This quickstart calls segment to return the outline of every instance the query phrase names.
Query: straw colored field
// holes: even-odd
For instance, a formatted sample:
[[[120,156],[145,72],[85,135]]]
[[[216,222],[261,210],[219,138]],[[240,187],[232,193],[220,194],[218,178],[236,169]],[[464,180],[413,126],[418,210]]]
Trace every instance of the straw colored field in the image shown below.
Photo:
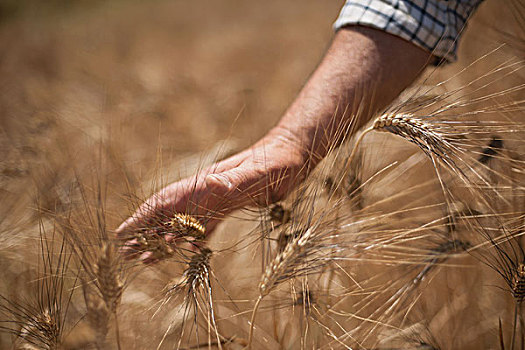
[[[444,68],[429,68],[417,84],[393,105],[409,101],[404,108],[448,136],[454,151],[427,155],[399,130],[372,130],[357,147],[359,153],[350,167],[343,167],[353,147],[352,141],[325,160],[302,189],[282,204],[292,210],[290,224],[270,230],[273,223],[266,208],[246,209],[225,220],[207,243],[213,253],[177,255],[152,267],[122,263],[110,243],[114,228],[143,200],[162,185],[191,174],[212,162],[242,149],[262,136],[279,118],[321,58],[333,34],[331,26],[342,3],[338,1],[148,1],[54,1],[44,4],[36,1],[2,3],[0,21],[0,257],[0,321],[15,321],[0,338],[0,348],[101,349],[134,349],[218,347],[240,349],[247,344],[253,307],[261,292],[260,277],[274,260],[302,238],[308,254],[288,252],[293,268],[289,278],[281,278],[264,297],[255,316],[254,349],[300,348],[429,349],[466,349],[497,348],[501,342],[523,345],[522,303],[525,277],[519,274],[523,256],[521,242],[524,178],[523,116],[522,20],[510,3],[494,0],[483,4],[461,40],[459,62]],[[191,273],[200,271],[196,306],[186,301]],[[67,317],[57,324],[55,315],[62,315],[71,294]],[[35,338],[44,334],[55,340],[44,344]],[[487,264],[506,271],[507,281]],[[439,160],[455,159],[454,167]],[[513,322],[521,325],[513,336]],[[61,299],[53,295],[63,289]]]

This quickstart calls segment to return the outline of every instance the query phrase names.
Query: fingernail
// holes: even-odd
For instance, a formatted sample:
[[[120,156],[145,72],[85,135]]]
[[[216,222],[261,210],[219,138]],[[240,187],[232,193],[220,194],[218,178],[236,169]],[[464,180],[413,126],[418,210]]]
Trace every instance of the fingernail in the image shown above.
[[[212,179],[212,181],[214,181],[218,182],[226,187],[227,190],[231,190],[233,187],[232,183],[231,183],[227,177],[220,174],[211,174],[206,177],[206,181],[208,184],[208,179]]]
[[[118,234],[122,233],[127,225],[126,222],[124,222],[120,224],[118,228],[117,228],[115,232]]]
[[[147,252],[144,252],[140,255],[139,260],[143,261],[145,263],[150,260],[152,259],[153,253],[149,251],[145,251]]]

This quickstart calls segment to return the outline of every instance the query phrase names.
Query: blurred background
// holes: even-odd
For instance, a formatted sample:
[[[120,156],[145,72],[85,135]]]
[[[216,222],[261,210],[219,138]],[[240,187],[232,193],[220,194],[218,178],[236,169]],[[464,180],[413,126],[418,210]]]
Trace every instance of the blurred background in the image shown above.
[[[342,1],[304,1],[300,3],[277,1],[121,1],[3,1],[0,5],[0,112],[3,133],[1,140],[3,157],[0,166],[3,179],[28,176],[34,164],[42,160],[43,145],[81,141],[70,136],[81,134],[81,140],[109,138],[118,145],[127,164],[147,170],[152,164],[159,146],[169,155],[179,157],[213,147],[217,140],[226,139],[237,149],[256,140],[275,123],[321,58],[333,34],[331,26],[337,15]],[[58,125],[66,135],[57,132]]]

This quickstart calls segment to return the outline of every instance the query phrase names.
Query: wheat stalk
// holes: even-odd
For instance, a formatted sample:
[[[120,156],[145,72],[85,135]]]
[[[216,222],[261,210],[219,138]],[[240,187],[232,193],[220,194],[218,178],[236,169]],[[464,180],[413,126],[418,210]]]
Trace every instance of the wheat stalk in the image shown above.
[[[511,278],[510,283],[511,292],[515,300],[515,304],[514,317],[511,340],[510,344],[511,350],[514,348],[516,332],[518,325],[518,314],[521,319],[521,308],[523,300],[525,297],[525,264],[521,261],[517,266]],[[524,332],[523,327],[520,331]]]
[[[203,240],[206,236],[206,232],[205,228],[197,219],[192,216],[188,214],[180,213],[176,213],[168,222],[168,224],[175,232],[178,236],[187,237],[192,237],[197,240]]]
[[[108,329],[109,319],[114,316],[116,340],[120,350],[120,344],[117,311],[125,285],[124,266],[115,244],[109,240],[105,225],[103,209],[100,207],[96,217],[97,223],[89,221],[89,226],[85,228],[71,219],[62,223],[63,235],[69,242],[82,267],[84,276],[82,277],[83,283],[84,300],[86,305],[88,321],[97,334],[96,344],[104,344]],[[87,221],[93,218],[88,214]]]
[[[281,250],[267,267],[262,277],[258,287],[259,291],[259,295],[254,306],[250,323],[250,328],[248,340],[248,347],[251,348],[253,336],[255,317],[258,309],[263,298],[271,292],[276,287],[281,283],[295,275],[299,266],[304,263],[308,255],[308,250],[313,246],[311,241],[316,226],[313,226],[301,232],[299,231],[288,237],[293,237],[282,251]]]
[[[210,264],[210,259],[213,253],[212,250],[206,247],[200,247],[198,251],[192,255],[183,274],[181,279],[167,288],[165,299],[161,306],[165,304],[174,296],[178,294],[181,290],[185,290],[184,299],[187,308],[191,303],[196,311],[202,308],[199,304],[200,299],[206,303],[205,309],[207,312],[208,325],[213,327],[217,340],[216,344],[220,349],[223,337],[219,335],[215,319],[210,278],[211,271]],[[170,325],[157,347],[157,349],[160,349],[171,329],[172,325]],[[179,348],[183,337],[182,332],[179,339]],[[184,325],[181,331],[184,332]],[[207,342],[211,344],[211,339]],[[202,298],[198,297],[202,294]]]
[[[514,299],[514,315],[512,323],[512,333],[510,343],[510,349],[514,348],[516,340],[516,332],[519,325],[520,325],[523,338],[523,322],[521,312],[522,303],[525,298],[525,252],[520,241],[523,234],[523,214],[516,208],[517,212],[506,213],[504,212],[498,212],[488,215],[473,215],[462,218],[465,223],[468,224],[467,228],[483,237],[484,241],[472,250],[474,252],[482,251],[476,256],[480,261],[492,269],[501,276],[504,280],[510,293]],[[500,344],[504,343],[500,325]],[[511,217],[510,221],[506,222],[502,219],[506,217]],[[486,250],[475,249],[486,246]],[[493,232],[497,233],[500,235],[495,238]],[[515,217],[518,212],[520,214],[517,218]]]
[[[316,207],[320,194],[324,192],[324,187],[319,185],[319,181],[315,179],[305,183],[295,191],[296,197],[290,205],[291,210],[284,209],[280,204],[270,207],[270,217],[278,226],[284,226],[275,240],[277,245],[277,254],[266,264],[258,285],[258,296],[252,309],[248,339],[248,347],[252,346],[255,327],[255,319],[262,300],[282,283],[295,277],[304,276],[320,271],[330,262],[337,258],[337,254],[344,250],[332,238],[340,236],[338,230],[339,222],[333,218],[337,211],[336,208],[341,205],[341,201],[333,201],[321,211],[317,211]],[[327,170],[326,165],[317,171],[323,172]]]
[[[6,316],[7,320],[0,320],[0,331],[14,334],[20,342],[19,346],[26,348],[53,350],[59,349],[62,345],[62,338],[66,324],[70,303],[76,284],[76,278],[70,290],[66,292],[66,276],[69,270],[70,254],[67,250],[65,239],[60,242],[58,253],[54,247],[54,230],[51,239],[46,235],[43,222],[39,222],[40,234],[40,250],[42,262],[42,270],[38,270],[36,294],[35,298],[22,303],[17,302],[12,299],[0,295],[0,312]]]
[[[288,243],[283,251],[277,255],[268,267],[263,275],[258,287],[261,296],[263,297],[270,293],[280,282],[287,279],[293,272],[298,263],[299,263],[304,259],[307,248],[310,243],[309,239],[311,238],[313,230],[313,226],[300,234],[295,234],[293,239]]]
[[[109,313],[114,315],[115,323],[115,331],[118,349],[121,349],[117,312],[117,308],[120,302],[124,286],[124,284],[122,280],[118,255],[116,255],[116,247],[108,242],[103,242],[100,251],[98,260],[94,268],[96,279],[97,288],[100,293]]]
[[[153,261],[158,261],[173,257],[175,253],[175,249],[173,243],[182,238],[193,245],[204,240],[206,236],[206,231],[205,226],[198,221],[194,216],[183,213],[176,213],[168,217],[162,215],[158,215],[149,219],[139,227],[132,230],[124,240],[133,242],[133,249],[138,253],[149,252],[148,260]],[[168,235],[174,237],[174,242],[168,243],[167,239]]]
[[[512,294],[518,303],[521,303],[525,297],[525,264],[519,263],[514,274],[512,278],[511,287]]]
[[[193,255],[189,263],[187,268],[184,273],[185,283],[188,287],[191,293],[206,285],[209,279],[209,275],[210,267],[209,262],[212,252],[209,248],[203,247],[198,254]]]
[[[410,114],[394,114],[388,113],[382,115],[375,120],[371,126],[363,131],[355,142],[354,147],[346,163],[349,166],[354,158],[360,144],[366,135],[371,131],[386,132],[402,137],[415,144],[427,154],[434,154],[446,164],[453,166],[455,165],[448,155],[452,149],[451,145],[441,133],[437,132],[433,126],[427,122]]]
[[[87,312],[86,314],[88,323],[92,330],[94,330],[96,334],[95,342],[99,348],[104,348],[104,346],[109,327],[110,313],[106,304],[103,299],[90,283],[83,281],[82,285],[83,289],[84,301],[86,306]]]
[[[116,247],[109,242],[102,242],[101,246],[98,252],[96,260],[92,263],[84,259],[80,260],[84,268],[92,282],[83,281],[84,300],[86,305],[88,321],[92,328],[96,331],[97,335],[96,341],[99,347],[103,345],[108,331],[109,320],[111,316],[114,316],[117,345],[120,350],[120,342],[117,312],[118,305],[119,305],[124,287],[124,283],[122,279],[122,272],[119,257],[116,253]]]
[[[416,144],[426,153],[431,152],[435,154],[440,158],[446,157],[446,149],[449,148],[448,143],[441,134],[435,131],[433,127],[428,123],[409,114],[384,114],[375,120],[372,127],[373,130],[384,132],[388,132],[402,137]]]
[[[95,268],[97,280],[98,288],[106,305],[111,313],[115,313],[118,305],[119,305],[123,290],[124,285],[121,279],[120,272],[118,269],[119,264],[116,258],[115,247],[107,242],[104,242],[101,248],[100,255]]]
[[[20,345],[24,347],[30,346],[35,349],[37,348],[33,346],[43,345],[50,350],[58,349],[60,342],[60,335],[61,331],[56,319],[56,315],[48,310],[44,310],[26,323],[22,328],[18,336],[26,342]]]

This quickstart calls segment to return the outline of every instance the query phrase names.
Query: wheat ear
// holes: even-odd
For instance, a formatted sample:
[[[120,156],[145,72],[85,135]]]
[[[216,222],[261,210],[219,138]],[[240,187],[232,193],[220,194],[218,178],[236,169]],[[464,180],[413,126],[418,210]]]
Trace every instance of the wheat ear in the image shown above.
[[[0,332],[5,332],[17,336],[13,343],[13,348],[57,350],[63,347],[63,336],[65,327],[69,322],[68,310],[76,285],[76,278],[72,285],[66,284],[71,254],[67,249],[66,243],[63,238],[59,245],[55,245],[55,233],[54,228],[51,236],[47,235],[44,224],[40,219],[39,224],[41,263],[36,276],[36,293],[32,298],[19,302],[0,294]]]
[[[521,307],[522,302],[525,297],[525,264],[519,263],[512,277],[511,284],[511,288],[512,294],[515,299],[515,306],[513,322],[513,327],[511,341],[510,345],[512,350],[514,346],[518,321],[518,311]]]
[[[124,285],[121,280],[120,273],[117,268],[116,257],[115,247],[107,242],[103,242],[98,260],[95,268],[98,283],[98,287],[104,301],[109,312],[113,314],[115,319],[115,330],[118,349],[121,350],[119,335],[119,331],[117,315],[117,308],[120,302]]]
[[[123,284],[120,277],[120,274],[115,263],[116,255],[114,246],[104,241],[101,248],[101,253],[97,262],[96,269],[96,273],[100,292],[110,312],[115,313],[121,298],[123,289]]]
[[[372,126],[364,130],[362,134],[357,139],[353,149],[347,161],[348,166],[352,162],[357,150],[365,135],[372,131],[387,132],[400,136],[415,144],[419,147],[426,153],[433,153],[443,160],[446,153],[445,150],[449,145],[444,139],[442,135],[435,131],[433,127],[428,123],[410,114],[389,114],[387,113],[377,118],[374,122]]]
[[[184,274],[186,278],[186,283],[192,291],[196,290],[202,286],[205,286],[208,280],[210,268],[209,262],[212,252],[209,248],[203,248],[201,249],[199,254],[195,254],[191,259],[186,270],[185,270]]]
[[[167,218],[162,217],[158,218],[151,224],[147,224],[142,228],[133,232],[130,238],[135,240],[137,247],[137,251],[142,252],[151,252],[150,260],[161,260],[172,257],[175,253],[174,247],[166,241],[166,236],[171,235],[177,238],[183,238],[189,242],[202,241],[206,236],[206,228],[196,218],[188,214],[180,213],[175,213],[174,215]]]
[[[186,298],[192,298],[184,300],[190,300],[196,305],[198,304],[197,294],[201,289],[207,289],[207,295],[206,296],[209,302],[209,313],[210,321],[215,329],[218,347],[221,348],[220,336],[218,332],[213,310],[210,280],[210,259],[213,253],[212,250],[206,247],[201,247],[198,253],[195,253],[188,262],[181,281],[179,281],[167,289],[166,298],[164,303],[168,302],[172,295],[184,288],[186,288]],[[171,325],[164,334],[156,349],[160,349],[164,342],[171,328]],[[182,340],[182,332],[181,334],[178,346],[179,347]],[[197,305],[196,309],[201,309]]]
[[[37,343],[31,340],[31,338],[36,339],[40,337],[43,341],[42,345],[46,346],[47,349],[52,350],[57,349],[59,345],[59,340],[61,331],[56,319],[52,315],[50,311],[46,310],[37,315],[23,326],[20,332],[19,336],[27,342],[20,345],[24,347],[29,346],[30,349],[37,349]]]
[[[263,298],[271,292],[278,284],[286,279],[291,274],[293,269],[305,256],[305,252],[313,232],[313,227],[311,227],[302,234],[296,237],[290,242],[282,252],[278,254],[267,268],[261,279],[259,286],[259,296],[254,306],[251,318],[249,335],[248,340],[248,348],[251,349],[254,327],[255,317],[260,304]]]
[[[94,279],[94,287],[85,281],[83,284],[84,298],[88,314],[88,320],[97,333],[97,342],[99,346],[104,343],[108,328],[109,319],[113,313],[115,320],[115,330],[117,346],[120,349],[119,329],[117,315],[117,308],[120,302],[124,286],[119,268],[118,257],[115,250],[115,245],[103,240],[98,256],[92,264],[84,260],[82,262],[88,272],[89,277]]]
[[[525,264],[520,263],[516,269],[512,278],[512,282],[511,287],[512,293],[518,304],[522,302],[525,297]]]
[[[189,236],[199,240],[205,239],[206,232],[205,228],[197,219],[190,215],[181,213],[176,213],[171,219],[168,223],[168,225],[183,236]]]

